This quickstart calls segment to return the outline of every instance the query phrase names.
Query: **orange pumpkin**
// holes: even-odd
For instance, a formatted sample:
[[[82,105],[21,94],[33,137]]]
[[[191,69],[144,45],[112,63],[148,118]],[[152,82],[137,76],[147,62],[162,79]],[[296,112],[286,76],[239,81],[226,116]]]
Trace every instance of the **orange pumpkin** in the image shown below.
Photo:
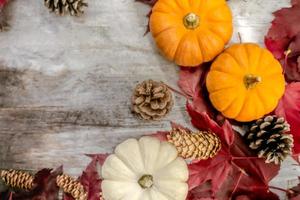
[[[230,47],[217,57],[217,58],[213,63],[207,77],[206,82],[210,100],[215,108],[222,113],[225,117],[234,119],[242,122],[246,122],[258,119],[271,112],[275,109],[284,92],[285,84],[285,80],[282,72],[282,68],[280,64],[268,50],[259,47],[257,44],[237,44]]]
[[[232,18],[231,12],[225,0],[158,0],[152,10],[152,13],[150,17],[150,30],[158,47],[167,59],[177,62],[175,63],[182,66],[196,66],[204,62],[210,61],[223,51],[225,45],[230,39],[233,31]]]

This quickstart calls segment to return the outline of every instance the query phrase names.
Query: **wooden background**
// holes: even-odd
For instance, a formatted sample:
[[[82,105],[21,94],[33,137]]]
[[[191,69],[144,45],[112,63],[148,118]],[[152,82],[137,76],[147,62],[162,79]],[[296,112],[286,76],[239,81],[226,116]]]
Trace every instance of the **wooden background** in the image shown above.
[[[66,172],[75,175],[79,175],[89,161],[84,153],[100,153],[111,152],[114,146],[129,137],[135,137],[160,130],[166,130],[170,129],[169,120],[191,127],[185,108],[185,101],[181,96],[175,95],[175,106],[170,115],[160,122],[144,122],[136,119],[130,112],[130,96],[135,85],[140,81],[150,78],[163,81],[176,88],[178,68],[173,64],[165,60],[158,52],[154,45],[150,34],[143,36],[147,23],[146,15],[150,8],[133,0],[88,0],[89,6],[83,16],[78,18],[70,17],[60,17],[49,13],[43,4],[43,0],[13,0],[7,10],[11,30],[0,34],[0,168],[11,168],[35,170],[45,167],[56,167],[63,164]],[[289,0],[229,0],[234,15],[235,31],[232,42],[237,42],[237,35],[239,31],[244,42],[257,42],[263,44],[263,39],[272,19],[272,12],[282,7],[289,5]],[[300,173],[300,169],[293,165],[293,161],[289,159],[283,166],[279,176],[271,184],[288,186]]]

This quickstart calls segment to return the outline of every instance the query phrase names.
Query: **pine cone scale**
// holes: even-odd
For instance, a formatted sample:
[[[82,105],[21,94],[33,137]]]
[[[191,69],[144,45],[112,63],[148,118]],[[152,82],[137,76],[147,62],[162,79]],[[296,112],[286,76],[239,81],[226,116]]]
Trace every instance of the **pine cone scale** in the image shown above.
[[[266,158],[266,163],[274,162],[276,164],[280,164],[287,156],[291,154],[293,145],[293,139],[292,135],[288,133],[290,129],[289,125],[284,118],[270,115],[256,121],[250,126],[249,131],[246,135],[246,139],[248,142],[250,148],[257,152],[259,158]]]
[[[67,175],[63,174],[64,175],[60,175],[56,178],[56,182],[58,186],[58,187],[62,188],[64,192],[69,194],[76,200],[87,200],[87,194],[84,189],[84,188],[80,182]]]
[[[186,159],[190,158],[195,159],[207,159],[213,157],[217,154],[221,147],[221,143],[220,140],[214,133],[210,132],[201,131],[199,132],[193,133],[187,130],[179,128],[175,128],[169,133],[171,134],[167,135],[168,142],[172,143],[176,148],[178,152],[179,156],[180,156]]]
[[[68,13],[73,16],[78,16],[84,13],[83,8],[88,6],[88,4],[84,1],[86,0],[45,0],[44,3],[47,8],[52,12],[54,12],[59,15],[63,15],[66,13]]]
[[[143,119],[148,120],[156,120],[160,119],[170,112],[171,109],[173,105],[172,95],[170,91],[166,85],[164,83],[151,80],[147,80],[137,85],[134,91],[132,98],[132,111],[137,114],[137,115]]]
[[[0,178],[2,178],[5,184],[11,187],[21,189],[28,191],[33,189],[34,187],[34,177],[30,174],[29,173],[16,170],[1,170],[0,174]]]

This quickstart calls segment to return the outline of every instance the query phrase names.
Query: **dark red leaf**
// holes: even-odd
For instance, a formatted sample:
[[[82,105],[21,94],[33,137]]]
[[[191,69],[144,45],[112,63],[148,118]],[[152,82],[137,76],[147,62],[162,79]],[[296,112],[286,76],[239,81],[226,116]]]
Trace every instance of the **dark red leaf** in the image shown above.
[[[207,64],[194,68],[181,67],[179,74],[179,78],[178,85],[182,91],[192,102],[193,109],[199,112],[207,112],[209,116],[214,118],[216,117],[218,113],[214,108],[211,103],[208,96],[208,92],[206,88],[206,84],[205,80],[210,67],[210,64]]]
[[[0,8],[2,8],[6,3],[7,5],[8,0],[0,0]]]
[[[292,5],[300,5],[300,0],[292,0],[291,3],[292,1]]]
[[[104,162],[108,155],[106,154],[92,154],[88,155],[88,156],[92,158],[92,160],[88,165],[85,170],[82,174],[79,180],[81,182],[88,194],[88,200],[100,200],[101,186],[102,179],[101,181],[100,176],[97,169],[98,167],[98,165],[102,166]]]
[[[294,139],[294,151],[296,154],[300,153],[300,84],[299,82],[297,83],[292,83],[286,86],[285,94],[284,95],[280,101],[275,111],[276,115],[284,117],[290,125],[291,127],[291,134],[293,135]]]
[[[284,8],[274,13],[275,18],[272,22],[272,25],[267,34],[265,38],[265,45],[282,64],[284,66],[285,72],[286,80],[290,82],[295,81],[300,81],[300,69],[299,58],[300,54],[299,50],[300,50],[299,46],[300,40],[300,23],[298,23],[300,16],[300,7],[299,0],[292,0],[292,7],[288,8]],[[289,49],[291,52],[285,60],[285,52],[288,52]]]
[[[59,189],[56,184],[56,177],[61,174],[62,174],[62,167],[60,167],[53,171],[50,169],[43,169],[36,173],[34,181],[36,185],[36,188],[29,192],[22,192],[13,194],[13,199],[16,200],[57,200],[58,198]]]
[[[279,197],[275,194],[269,190],[267,189],[263,189],[257,188],[259,189],[253,189],[252,191],[246,190],[242,190],[236,193],[233,197],[234,200],[279,200]]]
[[[180,88],[188,97],[193,98],[199,93],[201,89],[200,82],[201,77],[203,73],[203,68],[200,66],[195,68],[191,68],[181,67],[180,69],[179,76],[178,85]]]
[[[101,166],[102,166],[106,159],[109,155],[110,154],[86,154],[87,156],[92,158],[92,163],[94,160]]]
[[[189,165],[190,178],[189,179],[189,187],[194,196],[198,196],[196,191],[199,186],[208,182],[209,180],[211,183],[211,197],[219,199],[229,199],[241,191],[253,192],[257,190],[263,190],[268,194],[268,184],[271,179],[276,176],[280,167],[273,164],[266,164],[263,159],[260,159],[255,155],[250,150],[243,140],[240,135],[234,132],[229,122],[227,121],[221,126],[214,121],[205,113],[200,113],[196,111],[188,104],[187,109],[192,119],[192,124],[200,130],[209,130],[217,134],[220,138],[222,142],[222,147],[219,153],[214,158],[193,163]],[[189,200],[197,200],[192,198]]]
[[[233,143],[234,139],[234,136],[232,128],[230,123],[226,120],[223,125],[221,128],[215,121],[214,121],[209,117],[207,113],[203,112],[199,112],[194,109],[191,105],[192,104],[187,104],[187,110],[191,118],[191,121],[194,126],[200,130],[209,130],[217,134],[227,146],[229,146]]]

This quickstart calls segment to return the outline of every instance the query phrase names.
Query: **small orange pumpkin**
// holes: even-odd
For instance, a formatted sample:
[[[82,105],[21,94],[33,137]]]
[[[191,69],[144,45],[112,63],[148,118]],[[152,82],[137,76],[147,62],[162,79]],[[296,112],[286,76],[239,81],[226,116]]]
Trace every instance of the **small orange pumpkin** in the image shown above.
[[[234,119],[242,122],[246,122],[258,119],[271,112],[275,109],[284,92],[285,86],[285,80],[282,72],[282,68],[280,64],[268,50],[259,47],[257,44],[236,44],[230,47],[217,57],[217,58],[213,63],[207,77],[206,82],[210,100],[215,108],[222,113],[225,117]]]
[[[158,0],[152,10],[152,13],[150,17],[150,30],[158,47],[167,59],[177,62],[175,63],[182,66],[196,66],[204,62],[210,61],[223,51],[225,45],[230,39],[233,31],[232,18],[231,12],[225,0]]]

